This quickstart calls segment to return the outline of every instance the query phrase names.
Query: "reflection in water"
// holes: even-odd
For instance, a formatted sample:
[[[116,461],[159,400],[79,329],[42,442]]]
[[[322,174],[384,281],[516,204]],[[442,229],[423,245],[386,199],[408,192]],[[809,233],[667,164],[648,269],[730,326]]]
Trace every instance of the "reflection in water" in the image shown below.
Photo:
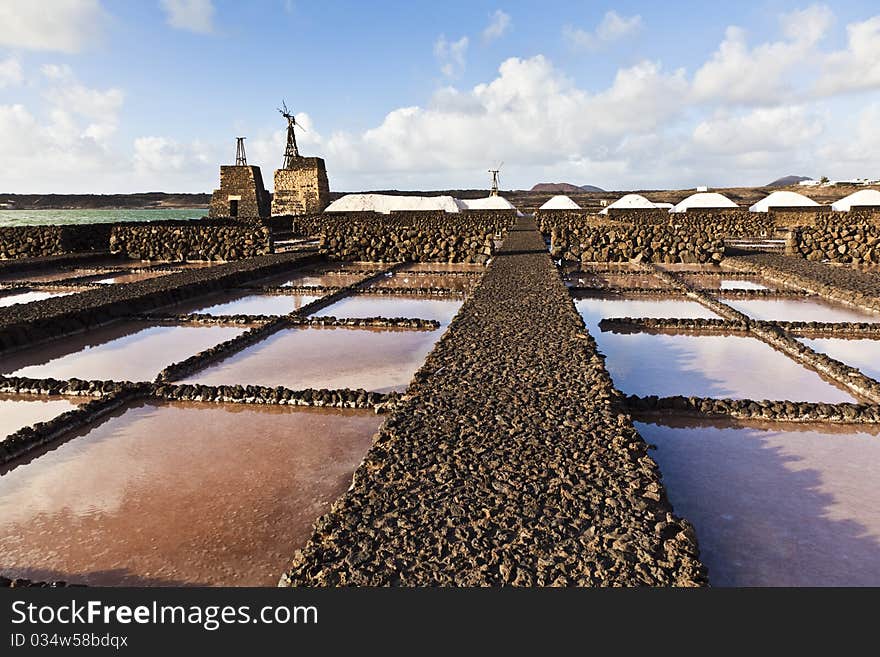
[[[271,295],[237,294],[222,300],[215,299],[209,303],[190,304],[192,309],[181,312],[189,312],[219,316],[240,314],[251,315],[281,315],[288,314],[316,300],[319,296],[301,295],[294,294],[288,295]]]
[[[439,321],[444,326],[449,324],[463,303],[461,300],[420,298],[396,296],[364,295],[347,296],[334,304],[321,310],[318,314],[340,318],[353,317],[381,317],[392,318],[396,317],[417,318]]]
[[[16,304],[24,304],[43,300],[55,297],[59,297],[74,294],[74,291],[31,291],[16,294],[12,294],[4,296],[0,296],[0,307],[7,307]]]
[[[294,551],[305,543],[314,521],[350,485],[352,473],[365,454],[382,419],[371,412],[290,409],[283,407],[148,404],[132,407],[37,458],[0,475],[0,574],[33,578],[47,572],[71,582],[97,585],[180,584],[274,586]]]
[[[415,262],[409,263],[401,267],[400,271],[427,271],[450,272],[464,271],[477,272],[485,272],[486,266],[475,263],[455,263]]]
[[[725,278],[724,276],[710,275],[697,275],[682,275],[685,281],[699,288],[727,290],[746,290],[769,289],[776,289],[774,285],[759,277],[753,277],[744,279],[736,278]]]
[[[823,380],[817,373],[807,369],[755,338],[737,335],[653,334],[643,333],[621,334],[600,331],[598,324],[602,317],[713,317],[712,313],[696,302],[682,301],[578,299],[576,305],[602,353],[607,357],[606,364],[616,387],[627,394],[669,396],[677,395],[728,398],[772,399],[790,399],[827,402],[854,401],[853,397]]]
[[[165,367],[242,333],[246,329],[237,327],[193,326],[152,326],[136,322],[126,322],[88,331],[87,333],[53,341],[4,356],[0,369],[0,373],[39,378],[69,379],[74,377],[86,380],[110,380],[151,381]]]
[[[454,276],[439,274],[424,274],[414,275],[406,271],[400,271],[389,275],[387,275],[372,283],[369,287],[386,288],[441,288],[454,290],[463,293],[470,291],[477,284],[478,279],[474,277]]]
[[[658,446],[652,455],[659,465],[674,511],[695,525],[702,559],[709,569],[710,583],[719,586],[880,586],[880,489],[875,485],[880,472],[880,436],[853,429],[802,426],[781,430],[729,424],[698,424],[686,422],[676,429],[665,424],[635,423],[645,440]]]
[[[283,330],[240,352],[184,379],[182,383],[199,383],[211,385],[244,385],[283,386],[295,389],[316,388],[361,388],[378,392],[405,391],[409,382],[441,335],[443,331],[371,330],[309,327]]]
[[[0,394],[0,440],[9,435],[25,427],[30,426],[38,422],[45,422],[67,411],[74,410],[78,404],[88,400],[76,400],[72,398],[23,395]]]
[[[880,322],[880,313],[875,313],[850,307],[817,297],[808,298],[726,300],[723,302],[757,320],[776,321],[857,322]]]
[[[696,302],[680,298],[659,300],[651,299],[589,298],[576,298],[575,304],[591,333],[596,336],[598,323],[602,318],[619,317],[644,318],[680,318],[684,319],[697,318],[718,318],[718,315]]]
[[[100,284],[122,284],[146,280],[160,276],[166,275],[170,272],[162,271],[151,271],[149,272],[121,273],[109,275],[105,277],[93,281]]]
[[[801,342],[821,353],[825,354],[846,364],[857,368],[864,374],[880,381],[880,340],[861,339],[825,338],[810,339],[806,338],[800,338]]]

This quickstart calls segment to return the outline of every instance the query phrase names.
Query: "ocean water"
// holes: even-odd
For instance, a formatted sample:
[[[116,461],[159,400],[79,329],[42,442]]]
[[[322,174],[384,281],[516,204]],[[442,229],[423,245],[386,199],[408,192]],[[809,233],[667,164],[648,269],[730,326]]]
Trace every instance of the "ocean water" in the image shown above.
[[[46,225],[70,225],[121,222],[135,222],[200,218],[207,215],[207,208],[172,209],[57,209],[35,210],[0,210],[0,227]]]

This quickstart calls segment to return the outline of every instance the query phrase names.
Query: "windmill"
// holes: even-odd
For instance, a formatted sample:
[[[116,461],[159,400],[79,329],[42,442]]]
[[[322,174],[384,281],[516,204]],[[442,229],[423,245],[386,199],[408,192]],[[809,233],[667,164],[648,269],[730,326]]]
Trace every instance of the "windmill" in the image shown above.
[[[284,155],[284,160],[283,169],[292,169],[294,160],[300,157],[296,142],[294,129],[297,127],[304,130],[303,126],[298,124],[292,112],[288,110],[285,101],[282,101],[282,107],[278,109],[279,113],[286,119],[288,123],[286,148]]]
[[[497,168],[488,170],[488,171],[492,176],[492,181],[491,185],[490,196],[498,196],[499,188],[499,177],[500,171],[504,163],[500,162],[497,166]]]
[[[244,137],[236,137],[236,166],[247,166],[247,162],[244,142],[246,138]]]

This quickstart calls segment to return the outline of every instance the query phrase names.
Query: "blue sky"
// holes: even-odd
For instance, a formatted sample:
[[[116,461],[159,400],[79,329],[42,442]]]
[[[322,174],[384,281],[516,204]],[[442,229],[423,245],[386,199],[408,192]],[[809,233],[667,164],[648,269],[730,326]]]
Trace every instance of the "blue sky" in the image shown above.
[[[828,4],[774,0],[730,3],[680,2],[309,2],[282,0],[0,0],[0,131],[6,154],[0,164],[0,192],[56,192],[209,191],[217,182],[217,165],[233,158],[235,135],[247,135],[249,162],[262,165],[267,181],[281,160],[284,126],[275,110],[283,96],[308,130],[299,135],[302,152],[325,157],[333,189],[484,187],[489,166],[503,160],[502,186],[524,188],[541,181],[565,181],[621,189],[759,184],[788,173],[845,178],[880,174],[880,8],[874,0]]]

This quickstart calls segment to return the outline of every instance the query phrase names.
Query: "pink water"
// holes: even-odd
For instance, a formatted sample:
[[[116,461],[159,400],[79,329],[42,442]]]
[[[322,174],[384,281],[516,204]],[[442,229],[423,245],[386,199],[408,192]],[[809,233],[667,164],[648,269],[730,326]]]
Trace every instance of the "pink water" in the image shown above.
[[[140,404],[105,420],[28,463],[18,465],[0,476],[0,574],[40,580],[62,580],[99,586],[128,585],[149,586],[178,585],[274,586],[295,550],[304,545],[314,522],[350,484],[352,473],[363,458],[383,418],[370,412],[336,411],[269,406],[166,404]]]

